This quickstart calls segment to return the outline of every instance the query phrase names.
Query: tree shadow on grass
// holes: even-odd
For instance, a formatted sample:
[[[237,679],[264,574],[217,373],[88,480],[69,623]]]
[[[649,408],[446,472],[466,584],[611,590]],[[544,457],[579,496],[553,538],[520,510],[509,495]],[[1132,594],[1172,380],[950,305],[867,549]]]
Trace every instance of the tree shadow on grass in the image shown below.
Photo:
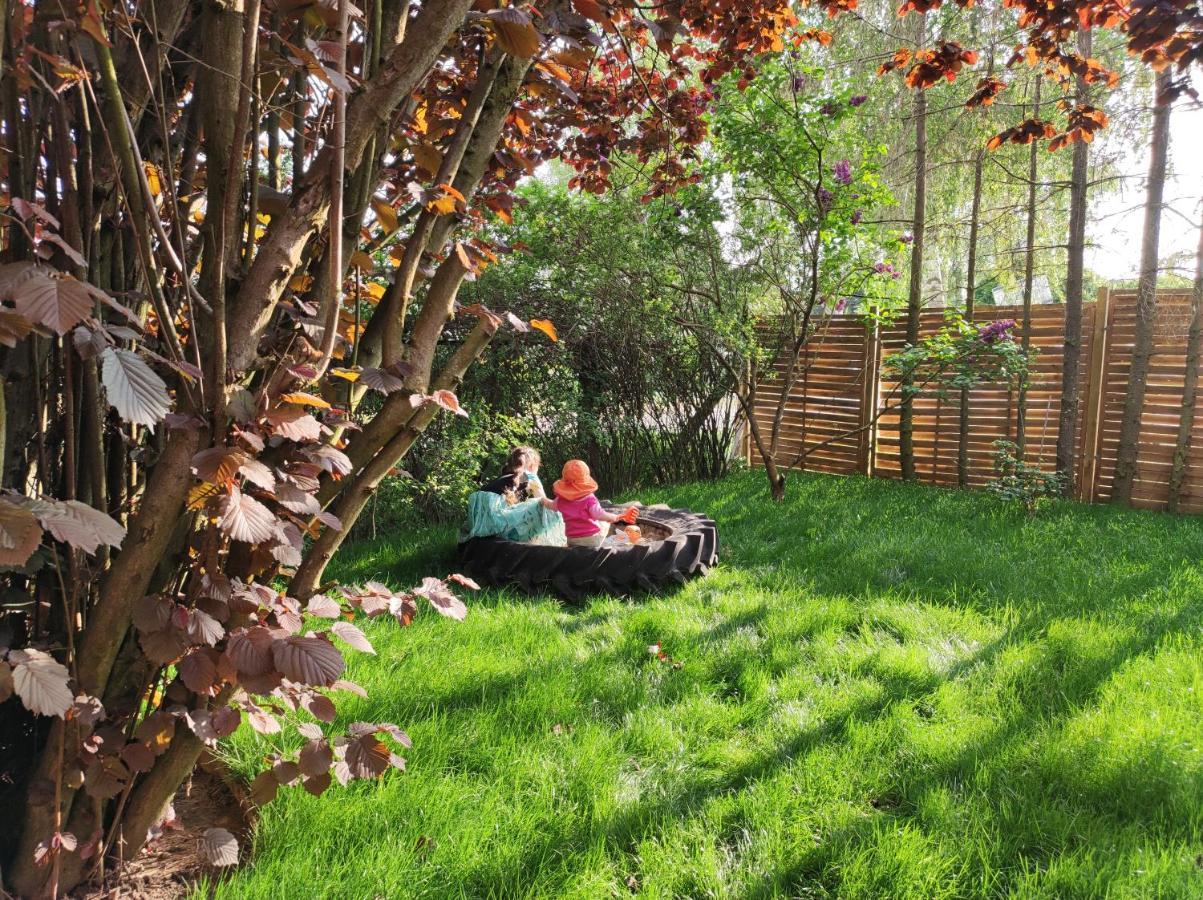
[[[1167,636],[1197,628],[1203,616],[1198,608],[1182,608],[1175,617],[1148,620],[1138,636],[1116,647],[1108,656],[1095,659],[1067,686],[1050,669],[1038,666],[1026,693],[1031,701],[994,725],[992,730],[940,765],[923,765],[918,776],[901,772],[896,784],[885,791],[891,801],[877,814],[899,822],[915,819],[919,799],[932,788],[956,788],[986,772],[987,783],[977,786],[991,796],[1003,796],[1007,770],[989,766],[989,761],[1025,745],[1029,746],[1039,732],[1053,731],[1096,697],[1116,673],[1130,660],[1156,648]],[[758,900],[786,895],[810,881],[817,881],[829,890],[838,891],[839,879],[831,865],[842,848],[866,839],[880,824],[871,817],[823,836],[814,851],[778,871],[748,898]],[[1119,825],[1135,820],[1153,837],[1182,836],[1184,823],[1137,811],[1120,799],[1128,787],[1117,773],[1112,782],[1114,793],[1102,790],[1086,793],[1055,782],[1046,784],[1046,791],[1059,793],[1058,800],[1082,814],[1105,819]],[[1027,845],[1011,859],[998,864],[1015,872],[1042,866],[1064,848],[1044,844]],[[994,641],[952,669],[943,681],[955,680],[963,672],[993,663],[1014,637]],[[1025,823],[1007,821],[1031,814],[1031,810],[1011,810],[998,805],[995,834],[1019,833]],[[1146,768],[1126,767],[1126,774],[1136,781],[1149,777],[1149,771],[1167,768],[1150,759]],[[1184,778],[1179,789],[1189,792],[1203,787]],[[793,742],[788,755],[808,749]],[[893,702],[909,699],[895,694]],[[1099,847],[1100,853],[1110,852],[1111,847]],[[889,704],[875,711],[885,713]]]
[[[956,790],[969,781],[992,797],[1015,778],[1041,778],[1040,787],[1072,814],[1116,823],[1137,822],[1153,836],[1181,837],[1185,822],[1171,810],[1127,809],[1101,786],[1092,792],[1032,771],[1013,773],[1005,760],[1056,731],[1093,701],[1127,661],[1156,649],[1167,636],[1195,631],[1203,621],[1203,608],[1188,602],[1180,589],[1158,598],[1174,573],[1194,567],[1197,529],[1164,517],[1125,511],[1054,507],[1036,521],[984,505],[981,496],[855,479],[797,479],[780,516],[768,516],[736,489],[708,504],[686,501],[718,518],[725,540],[724,560],[744,560],[753,583],[763,578],[768,592],[783,575],[817,593],[873,602],[881,592],[930,606],[969,610],[1010,627],[942,672],[918,678],[869,661],[862,667],[881,689],[734,766],[717,772],[712,766],[654,796],[625,806],[597,819],[565,818],[502,866],[488,865],[456,887],[462,893],[496,894],[500,884],[568,890],[574,871],[564,860],[600,843],[621,859],[635,852],[641,842],[700,812],[713,800],[748,789],[825,749],[849,742],[852,728],[893,716],[899,706],[928,708],[942,686],[968,678],[1006,677],[1015,697],[992,727],[940,763],[901,765],[881,791],[881,807],[866,806],[864,818],[824,833],[814,848],[781,865],[750,897],[765,898],[791,893],[810,881],[833,893],[839,890],[838,860],[845,847],[865,844],[884,821],[927,828],[917,809],[927,791]],[[429,698],[445,714],[470,717],[520,696],[542,679],[562,677],[566,658],[519,672],[498,673]],[[1027,844],[1019,837],[1026,823],[1014,819],[1034,812],[997,805],[986,820],[997,878],[1018,877],[1025,863],[1038,865],[1069,849],[1067,840]],[[1114,616],[1127,636],[1098,653],[1076,654],[1073,645],[1048,641],[1053,622]],[[687,637],[700,648],[717,647],[773,611],[762,603]],[[571,635],[627,615],[627,607],[598,609],[565,607],[558,626]],[[981,545],[942,546],[939,530],[963,515],[969,529],[979,513],[988,517]],[[624,667],[640,664],[629,639],[590,657],[589,666]],[[408,573],[450,556],[428,542],[389,569]],[[664,716],[672,719],[674,706],[696,693],[696,683],[661,693]],[[807,536],[794,558],[781,555],[775,543],[789,527]],[[1112,769],[1112,790],[1148,774],[1129,764]],[[738,683],[741,669],[706,672],[718,686]],[[790,636],[800,642],[832,623],[818,618]],[[1033,655],[1003,672],[1007,651],[1026,647]],[[889,628],[863,614],[844,628]],[[1126,548],[1103,531],[1131,528]],[[1034,552],[1039,558],[1041,585],[1028,580]],[[1077,557],[1109,553],[1098,570]],[[629,705],[609,711],[612,721],[636,710]],[[1003,543],[999,530],[1021,532],[1025,537]],[[895,566],[898,574],[864,569],[866,564]],[[856,503],[873,507],[873,516],[862,521]],[[896,628],[888,636],[905,647],[908,638]],[[1189,778],[1174,789],[1191,790]]]
[[[883,818],[925,826],[915,815],[922,795],[935,788],[955,789],[969,779],[985,777],[984,791],[1001,791],[1010,775],[1005,767],[991,767],[988,763],[1056,728],[1090,702],[1128,660],[1155,649],[1166,636],[1199,627],[1203,612],[1186,604],[1172,616],[1149,616],[1134,627],[1131,638],[1114,646],[1109,653],[1083,661],[1070,679],[1051,650],[1018,678],[1026,702],[1012,706],[1008,715],[946,762],[898,772],[893,783],[879,790],[880,808],[866,807],[864,819],[824,834],[813,850],[780,869],[748,896],[762,898],[784,895],[814,881],[835,892],[840,887],[836,863],[843,848],[866,841]],[[629,858],[641,841],[695,815],[716,798],[733,795],[792,766],[804,765],[807,757],[827,747],[847,742],[851,728],[892,715],[899,704],[913,709],[933,697],[943,684],[996,665],[1008,646],[1034,637],[1014,630],[985,645],[934,679],[919,679],[868,669],[878,681],[881,691],[793,735],[746,762],[717,773],[711,768],[660,796],[628,805],[601,819],[575,822],[550,829],[543,841],[534,842],[502,872],[491,866],[472,882],[483,891],[503,883],[567,890],[573,873],[567,866],[555,875],[545,870],[549,858],[568,858],[601,841],[611,854]],[[552,677],[563,668],[553,664],[439,698],[441,707],[469,716],[474,705],[486,707],[523,692],[533,679]],[[1173,836],[1182,832],[1181,821],[1146,821],[1138,811],[1124,817],[1110,797],[1067,792],[1059,799],[1078,813],[1122,823],[1124,819],[1139,821],[1154,835]],[[1037,844],[998,851],[1013,857],[997,861],[999,868],[1018,873],[1024,864],[1041,865],[1064,848]],[[698,643],[716,642],[764,616],[763,606],[697,635]],[[630,666],[630,652],[617,648],[592,657],[590,666]],[[1012,814],[997,808],[991,827],[997,832],[1007,831]],[[672,704],[665,707],[666,719],[672,716]]]

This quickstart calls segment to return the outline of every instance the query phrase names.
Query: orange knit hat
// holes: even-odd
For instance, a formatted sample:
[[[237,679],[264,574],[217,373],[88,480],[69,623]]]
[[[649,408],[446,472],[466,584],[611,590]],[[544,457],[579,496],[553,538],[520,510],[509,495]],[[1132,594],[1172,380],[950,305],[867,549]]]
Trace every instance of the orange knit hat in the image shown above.
[[[583,460],[575,459],[565,463],[562,470],[562,478],[554,483],[553,488],[556,495],[566,500],[577,500],[597,491],[598,485],[591,477],[588,465]]]

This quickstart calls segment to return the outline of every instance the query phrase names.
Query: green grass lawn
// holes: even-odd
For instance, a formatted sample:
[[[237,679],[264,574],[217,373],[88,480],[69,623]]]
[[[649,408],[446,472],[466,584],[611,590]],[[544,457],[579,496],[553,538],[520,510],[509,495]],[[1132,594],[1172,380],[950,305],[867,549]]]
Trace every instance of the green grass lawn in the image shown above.
[[[772,505],[758,473],[717,483],[648,492],[640,498],[706,510],[720,523],[722,565],[677,593],[634,603],[601,598],[580,609],[504,592],[481,592],[464,624],[424,612],[408,630],[379,619],[365,628],[380,655],[354,655],[350,676],[370,690],[370,700],[344,696],[340,722],[377,718],[399,724],[414,738],[407,771],[314,797],[290,788],[262,812],[251,861],[217,889],[217,896],[246,898],[657,897],[1203,897],[1203,521],[1058,503],[1031,519],[987,496],[862,479],[793,476],[785,504]],[[346,548],[338,559],[338,577],[408,586],[424,574],[450,572],[451,530],[438,528]],[[244,729],[227,750],[239,771],[254,773],[267,744]],[[677,669],[648,655],[655,642],[682,665]]]

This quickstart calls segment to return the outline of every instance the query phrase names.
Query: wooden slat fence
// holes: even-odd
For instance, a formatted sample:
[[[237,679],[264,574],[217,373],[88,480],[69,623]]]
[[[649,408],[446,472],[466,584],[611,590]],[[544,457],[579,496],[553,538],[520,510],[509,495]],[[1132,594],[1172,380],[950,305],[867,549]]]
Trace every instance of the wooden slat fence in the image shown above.
[[[900,478],[898,386],[880,377],[882,361],[905,346],[905,325],[899,324],[872,330],[856,316],[831,316],[823,322],[799,361],[797,381],[787,398],[779,432],[777,462],[788,468]],[[1135,291],[1102,291],[1098,300],[1084,305],[1079,375],[1078,474],[1075,495],[1088,502],[1106,501],[1110,496],[1136,321]],[[1168,498],[1168,482],[1183,393],[1191,298],[1184,291],[1159,294],[1154,345],[1140,435],[1133,505],[1164,509]],[[1051,471],[1054,467],[1062,388],[1064,306],[1043,304],[1032,309],[1030,343],[1037,351],[1027,394],[1025,458]],[[946,486],[957,484],[957,451],[960,426],[960,395],[926,391],[915,397],[913,439],[918,480]],[[993,478],[993,441],[1017,439],[1018,393],[1005,385],[982,385],[968,391],[968,481],[979,488]],[[1203,410],[1197,411],[1181,504],[1182,511],[1203,512]],[[787,356],[776,360],[777,380],[765,384],[753,402],[754,415],[763,435],[769,436],[785,379]],[[974,322],[1022,318],[1022,308],[988,306],[975,310]],[[921,335],[932,334],[944,325],[944,310],[932,310],[921,317]],[[760,462],[750,439],[747,447],[749,462]]]
[[[793,389],[786,399],[779,429],[777,458],[790,467],[802,465],[808,470],[845,474],[865,472],[871,448],[871,435],[868,429],[857,431],[870,415],[872,403],[872,379],[875,345],[860,319],[852,316],[832,316],[823,320],[805,346],[797,363],[798,373]],[[775,381],[767,384],[752,404],[758,425],[766,440],[770,440],[779,403],[787,379],[788,355],[784,352],[774,365]],[[800,464],[798,458],[804,448],[809,453]]]

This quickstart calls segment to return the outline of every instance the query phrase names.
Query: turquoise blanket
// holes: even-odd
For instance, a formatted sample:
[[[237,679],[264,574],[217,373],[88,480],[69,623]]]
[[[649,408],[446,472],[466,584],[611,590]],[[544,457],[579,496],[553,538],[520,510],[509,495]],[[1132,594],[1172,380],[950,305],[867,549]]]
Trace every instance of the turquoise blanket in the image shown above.
[[[506,540],[552,546],[567,546],[562,517],[558,512],[544,508],[538,499],[531,499],[509,506],[502,495],[478,490],[468,496],[468,520],[460,534],[460,542],[477,537],[499,537]]]

